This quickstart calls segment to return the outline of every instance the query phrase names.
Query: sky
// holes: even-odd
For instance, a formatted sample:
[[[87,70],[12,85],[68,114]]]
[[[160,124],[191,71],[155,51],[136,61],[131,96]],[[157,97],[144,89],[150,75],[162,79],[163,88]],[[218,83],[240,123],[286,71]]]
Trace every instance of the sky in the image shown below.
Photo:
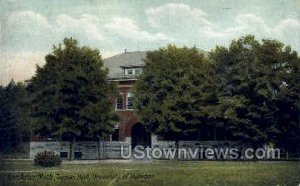
[[[294,50],[300,52],[300,0],[0,0],[0,85],[6,85],[13,77],[15,81],[22,81],[29,78],[35,74],[36,64],[41,65],[45,63],[44,56],[51,53],[53,45],[61,43],[64,37],[72,37],[78,40],[80,45],[86,45],[99,49],[103,58],[127,51],[138,51],[153,50],[171,44],[190,47],[195,46],[201,49],[209,51],[217,45],[228,46],[232,40],[248,34],[253,34],[258,39],[266,38],[279,40],[286,44],[291,45]]]

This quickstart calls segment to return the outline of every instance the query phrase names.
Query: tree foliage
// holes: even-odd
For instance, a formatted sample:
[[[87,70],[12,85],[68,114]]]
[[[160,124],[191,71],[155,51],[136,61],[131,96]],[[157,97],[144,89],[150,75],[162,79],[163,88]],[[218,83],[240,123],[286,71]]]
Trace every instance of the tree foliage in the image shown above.
[[[31,129],[30,128],[28,116],[28,107],[29,101],[27,96],[27,92],[25,90],[25,86],[21,83],[15,84],[13,80],[5,87],[0,87],[0,147],[0,151],[9,152],[22,150],[22,142],[26,142],[29,141]]]
[[[275,40],[263,40],[259,42],[252,36],[246,36],[232,42],[228,48],[222,47],[217,47],[214,51],[210,53],[210,58],[212,62],[215,73],[218,101],[215,109],[223,121],[228,124],[228,127],[232,134],[239,139],[257,144],[261,144],[269,142],[278,143],[292,136],[299,136],[299,91],[299,66],[300,62],[296,52],[292,51],[289,46],[284,47],[283,44]]]
[[[204,58],[204,54],[200,53],[196,48],[180,48],[170,45],[168,47],[162,48],[157,51],[147,53],[145,61],[145,66],[142,74],[136,84],[135,89],[135,105],[138,115],[148,130],[162,135],[166,137],[175,137],[177,139],[196,131],[198,127],[206,121],[207,113],[206,104],[213,98],[206,88],[210,87],[210,70],[209,65]]]
[[[62,44],[53,47],[53,53],[45,56],[46,64],[42,67],[37,66],[36,75],[32,78],[32,82],[28,89],[35,95],[32,104],[32,116],[34,119],[34,127],[36,132],[43,136],[48,137],[71,139],[75,137],[103,137],[113,130],[117,117],[113,110],[109,97],[115,90],[115,85],[106,81],[108,70],[103,68],[103,62],[98,51],[85,46],[79,47],[76,40],[67,37]]]
[[[300,107],[299,96],[300,88],[299,69],[300,61],[296,52],[279,41],[267,39],[259,41],[249,35],[233,41],[228,48],[218,46],[210,52],[207,60],[196,48],[178,48],[174,46],[169,46],[147,54],[145,61],[146,65],[142,74],[136,84],[135,89],[136,99],[135,103],[136,111],[141,120],[150,131],[167,136],[178,136],[202,129],[202,125],[210,125],[214,126],[222,124],[227,132],[228,137],[257,145],[268,143],[279,144],[287,144],[291,138],[300,140],[299,113]]]

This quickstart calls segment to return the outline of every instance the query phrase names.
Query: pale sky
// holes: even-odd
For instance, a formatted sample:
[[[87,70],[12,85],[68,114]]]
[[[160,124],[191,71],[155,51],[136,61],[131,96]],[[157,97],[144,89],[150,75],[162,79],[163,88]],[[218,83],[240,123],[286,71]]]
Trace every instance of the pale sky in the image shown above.
[[[130,51],[141,51],[155,49],[171,44],[191,46],[196,46],[204,50],[209,50],[218,45],[228,46],[231,40],[247,34],[254,34],[258,39],[265,38],[277,39],[292,46],[293,50],[300,51],[300,0],[168,0],[0,0],[0,84],[6,85],[12,77],[17,81],[28,79],[35,73],[35,64],[43,65],[45,55],[51,52],[52,46],[62,41],[63,37],[73,37],[78,40],[80,44],[90,46],[99,49],[103,57],[108,57],[123,52],[125,48]]]

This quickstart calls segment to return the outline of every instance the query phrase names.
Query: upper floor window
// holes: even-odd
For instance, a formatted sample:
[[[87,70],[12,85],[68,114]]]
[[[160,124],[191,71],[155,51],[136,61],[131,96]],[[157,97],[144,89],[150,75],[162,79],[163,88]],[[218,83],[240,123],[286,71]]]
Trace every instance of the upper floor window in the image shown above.
[[[115,109],[118,110],[123,110],[124,109],[123,106],[123,97],[120,95],[118,95],[115,100]]]
[[[141,74],[142,72],[142,68],[138,67],[134,68],[125,68],[124,71],[125,76],[137,76]]]
[[[142,73],[142,69],[140,68],[136,69],[135,70],[135,75],[140,75]]]
[[[126,98],[126,109],[129,110],[133,110],[133,107],[134,97],[132,93],[128,92]]]
[[[134,75],[135,74],[133,69],[125,69],[125,75]]]

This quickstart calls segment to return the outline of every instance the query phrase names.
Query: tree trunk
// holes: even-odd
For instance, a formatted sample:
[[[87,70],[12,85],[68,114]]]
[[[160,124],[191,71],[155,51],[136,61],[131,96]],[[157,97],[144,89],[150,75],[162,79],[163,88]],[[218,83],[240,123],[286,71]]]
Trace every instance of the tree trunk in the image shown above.
[[[173,159],[178,160],[179,160],[179,154],[178,150],[179,146],[179,140],[176,139],[175,144],[175,151],[176,149],[175,154],[175,158]]]
[[[217,139],[216,132],[216,126],[214,124],[213,129],[214,141],[218,140]]]
[[[74,151],[75,139],[75,135],[73,135],[72,140],[70,142],[70,147],[69,151],[70,149],[70,154],[69,159],[71,162],[74,158]]]
[[[103,155],[103,159],[105,159],[105,145],[103,137],[101,140],[102,142],[102,149]]]
[[[101,137],[97,136],[98,142],[98,147],[97,145],[98,149],[98,158],[100,161],[101,157],[100,151],[100,147],[101,141],[100,143],[100,138]]]

